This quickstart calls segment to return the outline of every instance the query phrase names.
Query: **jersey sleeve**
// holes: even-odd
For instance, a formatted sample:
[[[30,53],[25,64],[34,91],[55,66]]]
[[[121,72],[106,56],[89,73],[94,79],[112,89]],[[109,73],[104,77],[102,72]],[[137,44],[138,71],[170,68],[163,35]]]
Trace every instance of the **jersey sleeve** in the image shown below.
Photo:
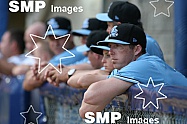
[[[156,68],[154,64],[146,61],[135,61],[133,62],[132,62],[126,66],[124,67],[116,73],[110,76],[110,78],[113,77],[127,82],[136,84],[137,83],[147,84],[147,82],[150,77],[154,77],[155,80],[161,82],[159,81],[163,81],[164,80],[160,78],[161,76],[161,75],[160,71]]]

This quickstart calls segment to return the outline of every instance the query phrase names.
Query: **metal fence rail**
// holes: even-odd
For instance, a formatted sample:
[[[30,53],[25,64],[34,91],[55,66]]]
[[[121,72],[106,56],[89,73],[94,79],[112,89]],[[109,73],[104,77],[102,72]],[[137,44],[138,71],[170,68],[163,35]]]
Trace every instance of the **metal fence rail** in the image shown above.
[[[84,123],[82,119],[80,117],[78,113],[79,107],[80,109],[80,104],[78,105],[73,105],[73,106],[65,104],[62,104],[54,99],[47,97],[45,97],[45,103],[46,107],[47,121],[48,119],[47,124],[82,124]]]

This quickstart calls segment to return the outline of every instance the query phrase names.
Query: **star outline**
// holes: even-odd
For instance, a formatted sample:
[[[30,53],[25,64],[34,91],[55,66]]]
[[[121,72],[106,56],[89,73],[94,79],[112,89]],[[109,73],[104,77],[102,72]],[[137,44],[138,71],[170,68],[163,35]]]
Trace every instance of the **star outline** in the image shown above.
[[[164,83],[162,83],[155,85],[153,80],[152,77],[150,77],[147,84],[146,85],[139,83],[138,84],[138,85],[140,89],[142,91],[135,96],[133,97],[136,99],[142,99],[143,101],[142,108],[144,109],[150,104],[152,104],[157,110],[159,107],[158,100],[161,99],[166,99],[167,97],[167,96],[160,92],[160,91],[164,85]],[[156,105],[151,101],[148,102],[146,106],[145,105],[145,98],[141,97],[137,97],[140,96],[143,92],[143,91],[140,85],[145,86],[143,87],[148,87],[150,81],[151,81],[153,86],[156,87],[160,86],[159,91],[158,89],[158,93],[162,95],[164,97],[160,97],[156,98]]]
[[[57,72],[61,74],[62,72],[62,67],[60,66],[60,69],[56,68],[52,63],[48,63],[41,71],[41,58],[33,56],[29,56],[29,54],[30,54],[36,50],[37,48],[38,50],[38,47],[33,37],[35,37],[45,40],[47,36],[48,31],[51,29],[53,35],[55,39],[55,40],[65,37],[67,37],[66,40],[62,46],[62,50],[63,49],[67,52],[71,54],[71,56],[63,57],[62,56],[59,60],[60,62],[59,66],[60,64],[61,66],[61,61],[62,59],[71,58],[75,57],[75,55],[64,47],[69,39],[70,38],[70,34],[67,34],[62,36],[56,37],[56,36],[53,29],[51,25],[49,25],[45,34],[44,37],[39,36],[34,34],[30,34],[30,36],[35,46],[35,48],[26,54],[25,57],[33,58],[34,59],[38,59],[39,61],[38,68],[38,72],[39,74],[43,72],[48,66],[52,66]]]
[[[40,112],[36,112],[31,104],[29,108],[26,112],[20,112],[20,114],[25,120],[24,119],[24,124],[26,124],[26,117],[22,114],[29,113],[31,108],[33,109],[31,110],[35,113],[39,114],[37,118],[36,119],[37,124],[38,124],[38,118],[43,114]],[[35,124],[33,122],[29,122],[28,124]]]
[[[157,8],[155,6],[153,3],[158,2],[160,1],[158,0],[154,1],[150,1],[149,3],[150,3],[153,8],[154,6],[155,11],[154,9],[154,17],[156,17],[162,14],[168,17],[170,17],[170,13],[169,9],[174,3],[174,1],[170,1],[166,0],[164,1],[167,2],[171,3],[171,5],[167,7],[167,14],[163,12],[161,12],[157,14],[156,13]]]

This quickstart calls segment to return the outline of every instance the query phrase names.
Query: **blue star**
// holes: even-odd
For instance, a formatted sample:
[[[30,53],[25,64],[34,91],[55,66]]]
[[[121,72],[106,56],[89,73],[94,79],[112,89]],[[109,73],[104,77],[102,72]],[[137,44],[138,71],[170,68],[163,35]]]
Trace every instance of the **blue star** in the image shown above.
[[[173,1],[163,0],[157,0],[155,1],[150,1],[149,3],[153,6],[155,10],[154,11],[154,17],[158,17],[157,16],[162,14],[168,17],[170,17],[170,15],[169,8],[175,3]]]
[[[25,120],[24,119],[24,124],[38,124],[38,118],[43,114],[40,112],[36,112],[33,107],[31,104],[28,110],[29,111],[23,112],[21,112],[20,114]],[[33,117],[34,115],[35,119],[36,117],[35,122],[31,122],[28,118],[27,120],[28,115],[31,115],[31,113]]]
[[[157,109],[159,108],[158,101],[160,99],[165,99],[168,97],[159,91],[162,89],[162,88],[164,84],[165,83],[161,83],[156,85],[155,86],[152,78],[151,76],[148,81],[147,85],[142,84],[138,83],[139,89],[140,87],[141,92],[134,97],[134,98],[138,99],[142,99],[143,101],[142,108],[144,109],[150,104],[151,104]],[[155,96],[153,97],[151,96],[153,94],[150,94],[150,96],[148,96],[143,92],[145,91],[146,92],[148,90],[152,90],[154,91],[156,90],[158,92],[159,96]],[[144,86],[144,90],[143,89]],[[156,97],[156,99],[154,98]],[[156,106],[155,104],[156,102]],[[149,86],[149,89],[148,88]]]
[[[61,60],[63,59],[75,57],[75,55],[64,47],[65,46],[67,42],[70,37],[70,34],[67,34],[63,36],[57,37],[55,35],[53,29],[51,25],[49,25],[44,37],[39,36],[32,34],[30,34],[30,36],[35,46],[35,48],[24,56],[27,57],[37,59],[39,60],[38,69],[38,73],[40,73],[45,70],[48,66],[51,66],[55,69],[60,73],[62,73],[62,67],[60,66],[60,68],[61,69],[59,69],[52,64],[53,63],[48,63],[48,65],[46,65],[42,70],[41,67],[41,58],[34,56],[32,56],[32,54],[34,51],[38,49],[38,47],[33,37],[38,38],[43,40],[46,39],[47,34],[50,29],[51,29],[52,32],[55,39],[61,39],[59,38],[67,37],[66,41],[65,42],[62,47],[62,49],[63,49],[69,53],[71,54],[71,56],[61,57],[59,60],[59,66],[60,64],[61,66]]]

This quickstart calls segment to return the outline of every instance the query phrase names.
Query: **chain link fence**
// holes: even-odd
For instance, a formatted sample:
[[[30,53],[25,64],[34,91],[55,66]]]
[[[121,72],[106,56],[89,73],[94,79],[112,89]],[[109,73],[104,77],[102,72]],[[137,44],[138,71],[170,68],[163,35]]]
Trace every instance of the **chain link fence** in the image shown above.
[[[184,113],[184,115],[177,114],[174,112],[154,112],[147,110],[141,110],[141,108],[137,108],[136,110],[132,109],[131,103],[128,98],[128,94],[124,94],[115,98],[105,109],[103,112],[120,112],[121,114],[121,119],[116,122],[116,124],[187,124],[187,117]],[[78,111],[80,107],[80,104],[74,105],[63,104],[53,98],[45,97],[45,104],[47,116],[48,119],[47,124],[85,124],[84,120],[80,118]]]

